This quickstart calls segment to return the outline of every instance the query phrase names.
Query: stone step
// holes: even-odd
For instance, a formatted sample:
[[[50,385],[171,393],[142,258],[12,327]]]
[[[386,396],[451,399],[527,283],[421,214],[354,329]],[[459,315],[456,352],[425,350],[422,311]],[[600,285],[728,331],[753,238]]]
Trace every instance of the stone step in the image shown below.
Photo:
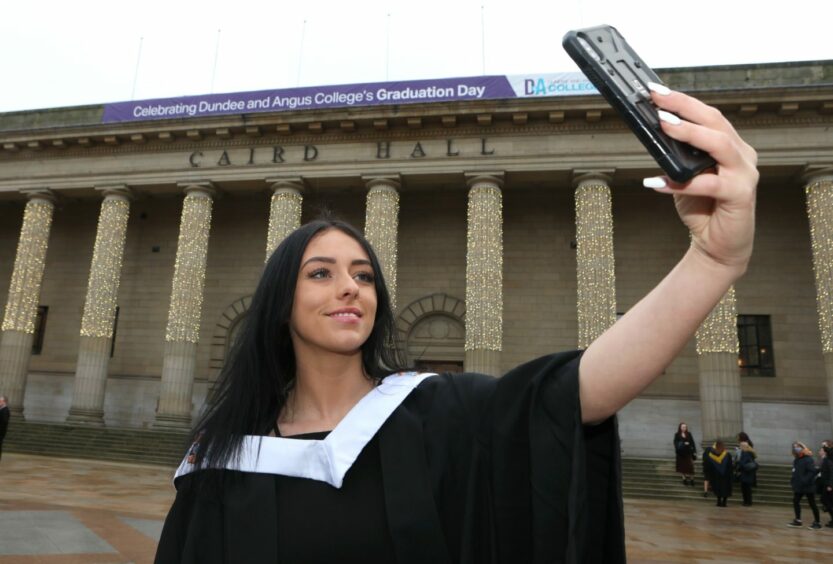
[[[16,452],[51,456],[85,458],[118,461],[138,462],[171,466],[179,465],[186,449],[187,433],[180,432],[134,429],[120,429],[15,421],[10,425],[4,445],[10,452]]]
[[[137,462],[172,467],[178,466],[186,450],[187,433],[181,432],[138,429],[117,429],[15,421],[10,427],[4,446],[8,451],[57,457],[86,458],[113,461]],[[627,497],[673,500],[704,500],[702,494],[702,466],[696,463],[695,487],[683,486],[672,459],[643,459],[627,458],[622,460],[623,480],[623,494]],[[758,472],[758,486],[752,491],[755,503],[786,506],[791,504],[792,494],[789,482],[792,467],[784,465],[762,465]],[[740,500],[740,487],[737,483],[733,498]]]
[[[671,500],[675,499],[704,500],[702,492],[702,465],[695,464],[695,487],[684,486],[675,470],[675,463],[673,459],[622,459],[623,475],[623,494],[628,497]],[[792,491],[790,485],[791,467],[784,465],[761,465],[759,469],[757,487],[753,488],[753,502],[758,504],[790,506],[792,502]],[[736,482],[733,489],[733,498],[739,503],[741,497],[740,484]],[[714,497],[711,493],[707,499],[714,502]]]

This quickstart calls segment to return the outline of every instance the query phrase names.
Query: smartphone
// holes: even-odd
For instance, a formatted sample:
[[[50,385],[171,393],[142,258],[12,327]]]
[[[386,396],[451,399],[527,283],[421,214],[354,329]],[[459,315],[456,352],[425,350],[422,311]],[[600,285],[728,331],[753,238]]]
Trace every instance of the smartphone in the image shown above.
[[[670,138],[661,129],[656,107],[651,100],[647,82],[663,84],[654,71],[646,65],[614,27],[603,25],[566,32],[562,42],[563,47],[587,77],[611,105],[621,116],[661,167],[672,180],[682,183],[716,164],[709,154],[690,145]]]

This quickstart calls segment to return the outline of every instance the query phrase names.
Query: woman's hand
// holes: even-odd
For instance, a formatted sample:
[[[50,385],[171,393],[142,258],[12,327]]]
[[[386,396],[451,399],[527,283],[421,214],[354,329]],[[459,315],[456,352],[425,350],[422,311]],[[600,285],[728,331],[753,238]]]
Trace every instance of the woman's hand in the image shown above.
[[[709,153],[717,163],[714,169],[700,174],[685,184],[678,184],[665,177],[646,179],[645,185],[663,193],[673,194],[678,214],[692,234],[692,248],[714,263],[744,272],[752,252],[754,232],[755,195],[759,174],[756,167],[757,155],[754,149],[741,139],[731,124],[718,110],[682,93],[673,91],[661,85],[651,84],[652,99],[660,109],[661,127],[666,134],[673,138],[687,143]]]

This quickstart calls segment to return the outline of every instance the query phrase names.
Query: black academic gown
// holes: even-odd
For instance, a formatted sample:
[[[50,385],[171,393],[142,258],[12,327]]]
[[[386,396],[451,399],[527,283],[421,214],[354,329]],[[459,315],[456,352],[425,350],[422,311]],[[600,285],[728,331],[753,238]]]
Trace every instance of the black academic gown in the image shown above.
[[[545,356],[516,368],[500,379],[473,374],[429,376],[412,391],[378,431],[384,493],[390,531],[399,564],[602,562],[625,562],[618,433],[614,417],[596,426],[582,426],[578,385],[579,352]],[[177,497],[164,525],[156,559],[156,564],[275,563],[280,535],[276,523],[275,480],[272,475],[207,469],[177,479]],[[220,494],[198,485],[211,472],[222,472]]]

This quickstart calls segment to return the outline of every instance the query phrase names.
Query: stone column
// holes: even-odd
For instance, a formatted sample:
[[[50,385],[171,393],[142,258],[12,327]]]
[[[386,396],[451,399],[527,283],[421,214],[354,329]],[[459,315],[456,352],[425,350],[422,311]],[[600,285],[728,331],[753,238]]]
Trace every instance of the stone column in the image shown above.
[[[302,195],[303,185],[301,178],[292,178],[290,179],[266,179],[273,191],[271,200],[265,260],[267,261],[271,255],[284,238],[300,226],[303,199]]]
[[[23,191],[30,197],[25,208],[2,327],[2,339],[0,343],[0,394],[7,396],[10,410],[13,416],[22,416],[25,387],[35,328],[35,322],[54,207],[54,195],[50,190]]]
[[[495,376],[500,376],[500,352],[502,348],[502,322],[503,306],[502,287],[503,247],[502,224],[502,197],[503,173],[489,173],[468,175],[469,196],[468,203],[468,218],[466,281],[466,317],[465,370],[469,372],[478,372]]]
[[[371,244],[379,259],[382,269],[382,273],[389,291],[391,305],[395,312],[396,305],[397,273],[397,249],[398,229],[399,195],[398,191],[401,185],[398,177],[365,177],[368,192],[366,202],[365,236]]]
[[[199,338],[201,311],[213,198],[215,191],[209,182],[184,184],[186,195],[183,205],[165,342],[160,394],[154,428],[189,428],[191,419],[193,382],[195,374],[197,345]]]
[[[616,303],[613,234],[612,201],[610,186],[611,177],[604,172],[577,173],[574,179],[576,207],[577,283],[578,347],[584,350],[616,321]]]
[[[833,421],[833,167],[815,167],[807,172],[805,178],[807,182],[805,189],[807,200],[816,288],[818,316],[825,367],[828,402],[832,423]]]
[[[734,287],[730,288],[699,328],[696,334],[696,346],[698,354],[701,416],[703,444],[710,444],[718,438],[730,443],[735,443],[737,434],[743,429],[742,391],[738,366],[739,349],[735,292]]]
[[[78,358],[73,390],[73,398],[67,423],[103,426],[103,409],[122,263],[130,205],[131,191],[124,185],[102,188],[104,199],[101,206],[81,325]]]

